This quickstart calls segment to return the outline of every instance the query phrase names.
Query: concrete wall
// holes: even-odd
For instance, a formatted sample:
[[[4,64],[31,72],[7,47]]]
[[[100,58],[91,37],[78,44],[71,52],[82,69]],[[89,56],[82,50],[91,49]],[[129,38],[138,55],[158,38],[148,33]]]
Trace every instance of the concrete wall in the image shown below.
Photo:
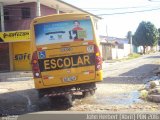
[[[56,14],[56,10],[52,8],[42,5],[41,6],[41,16],[43,16],[51,14]]]
[[[157,45],[152,48],[149,46],[146,48],[146,53],[150,52],[151,51],[160,51],[160,46]],[[138,46],[140,47],[134,46],[134,52],[137,53],[143,53],[143,46]]]
[[[130,47],[130,44],[124,44],[124,57],[128,56],[131,52],[130,49],[131,45]]]
[[[103,60],[111,60],[112,58],[112,47],[114,47],[110,44],[105,44],[101,43],[99,49],[100,47],[100,50],[102,57]]]
[[[121,59],[125,57],[124,54],[124,50],[123,49],[113,48],[112,49],[112,59]]]
[[[154,50],[156,51],[160,51],[160,46],[158,45],[156,46],[155,46]]]
[[[130,44],[124,44],[124,49],[119,49],[117,45],[115,48],[112,48],[112,59],[121,59],[128,56],[130,53]]]

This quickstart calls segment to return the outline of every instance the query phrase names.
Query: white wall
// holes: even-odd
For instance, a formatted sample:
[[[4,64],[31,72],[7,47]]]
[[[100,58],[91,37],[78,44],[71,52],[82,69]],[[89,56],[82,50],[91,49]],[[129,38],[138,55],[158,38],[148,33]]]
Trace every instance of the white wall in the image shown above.
[[[125,57],[129,55],[131,52],[130,46],[131,48],[130,44],[124,44],[124,55]]]
[[[156,45],[153,49],[155,51],[159,51],[160,50],[160,46]]]
[[[112,59],[119,59],[117,58],[118,54],[117,49],[116,48],[112,48]]]
[[[128,56],[130,53],[130,44],[124,44],[124,49],[118,49],[117,47],[113,48],[112,49],[112,59],[121,59]]]
[[[143,53],[143,46],[139,46],[138,49],[137,53],[138,52],[139,53]],[[159,51],[160,49],[160,47],[157,45],[153,47],[154,52],[155,51]],[[147,52],[151,50],[151,47],[149,45],[146,49],[146,53]]]
[[[137,52],[139,53],[143,53],[143,46],[139,46]]]

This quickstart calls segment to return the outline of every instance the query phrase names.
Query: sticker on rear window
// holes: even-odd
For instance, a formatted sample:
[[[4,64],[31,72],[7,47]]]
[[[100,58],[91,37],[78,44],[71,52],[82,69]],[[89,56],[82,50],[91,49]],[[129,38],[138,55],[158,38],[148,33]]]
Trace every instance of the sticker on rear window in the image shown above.
[[[39,58],[41,59],[45,59],[46,58],[46,54],[45,51],[40,51],[39,54]]]

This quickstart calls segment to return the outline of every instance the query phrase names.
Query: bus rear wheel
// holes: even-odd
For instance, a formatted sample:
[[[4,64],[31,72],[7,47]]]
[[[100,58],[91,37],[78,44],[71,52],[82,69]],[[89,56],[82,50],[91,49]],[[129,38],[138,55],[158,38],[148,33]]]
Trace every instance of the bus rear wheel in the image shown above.
[[[94,90],[90,90],[90,94],[93,95],[95,94],[95,90],[93,89]]]
[[[73,106],[73,97],[72,99],[73,95],[71,94],[67,94],[65,95],[66,103],[67,105],[71,107]]]
[[[82,92],[83,99],[84,98],[89,97],[91,96],[90,91],[86,91]]]
[[[95,90],[89,90],[91,91],[86,91],[82,92],[82,94],[83,98],[89,97],[94,95],[95,94]]]

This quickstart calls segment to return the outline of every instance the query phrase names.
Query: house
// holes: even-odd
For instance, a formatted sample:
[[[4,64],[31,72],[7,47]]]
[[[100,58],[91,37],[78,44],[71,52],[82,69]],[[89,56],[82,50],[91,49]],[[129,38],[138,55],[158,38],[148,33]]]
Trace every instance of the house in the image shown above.
[[[103,60],[121,59],[129,55],[131,52],[130,44],[128,44],[128,39],[124,38],[109,37],[107,36],[100,36],[100,49],[102,56]]]
[[[31,66],[29,62],[30,56],[31,58],[30,51],[30,33],[29,28],[30,30],[30,24],[33,18],[40,16],[48,15],[50,14],[71,13],[86,13],[92,15],[95,19],[96,22],[100,17],[76,7],[60,0],[0,0],[0,11],[1,15],[0,22],[0,51],[0,72],[7,71],[18,71],[31,70]]]

